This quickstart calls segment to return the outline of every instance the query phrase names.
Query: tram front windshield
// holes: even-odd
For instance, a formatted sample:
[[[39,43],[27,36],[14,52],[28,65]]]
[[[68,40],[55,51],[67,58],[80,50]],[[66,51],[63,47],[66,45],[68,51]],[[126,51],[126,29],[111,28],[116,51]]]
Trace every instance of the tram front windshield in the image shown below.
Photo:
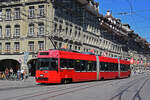
[[[37,70],[57,70],[58,63],[58,59],[54,58],[39,58],[38,57],[36,66]]]

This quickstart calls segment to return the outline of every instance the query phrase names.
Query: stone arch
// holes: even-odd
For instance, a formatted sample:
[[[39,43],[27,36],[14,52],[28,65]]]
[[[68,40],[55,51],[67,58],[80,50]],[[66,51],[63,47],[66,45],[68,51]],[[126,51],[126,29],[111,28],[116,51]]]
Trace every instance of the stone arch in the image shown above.
[[[29,73],[31,76],[35,76],[36,66],[36,64],[37,58],[33,58],[35,59],[30,59],[27,63],[29,69]]]
[[[19,68],[20,70],[21,65],[18,60],[14,59],[1,59],[0,62],[0,71],[4,72],[6,68],[10,69],[11,67],[13,70],[15,74]]]

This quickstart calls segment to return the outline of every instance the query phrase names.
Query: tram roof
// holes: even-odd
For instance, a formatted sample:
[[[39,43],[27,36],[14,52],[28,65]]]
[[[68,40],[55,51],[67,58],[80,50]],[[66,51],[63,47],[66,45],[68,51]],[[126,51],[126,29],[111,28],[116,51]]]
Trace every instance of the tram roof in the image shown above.
[[[71,59],[86,60],[96,61],[96,55],[95,55],[92,53],[84,53],[86,52],[82,53],[77,51],[62,49],[57,49],[53,50],[55,49],[51,49],[47,51],[41,51],[38,53],[38,57],[43,58],[47,58],[51,57],[58,58]],[[100,61],[114,63],[118,63],[118,58],[114,58],[99,56]],[[125,64],[130,64],[130,62],[125,60],[120,60],[119,58],[120,63]]]

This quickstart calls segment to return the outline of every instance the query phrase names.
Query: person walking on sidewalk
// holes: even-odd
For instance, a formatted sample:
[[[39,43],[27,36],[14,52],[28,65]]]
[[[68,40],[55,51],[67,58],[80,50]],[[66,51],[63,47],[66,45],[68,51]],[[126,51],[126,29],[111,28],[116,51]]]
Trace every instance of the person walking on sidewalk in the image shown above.
[[[28,77],[27,70],[25,68],[24,73],[24,82]]]
[[[10,68],[10,76],[14,75],[13,74],[13,70],[14,69]]]
[[[21,72],[19,68],[17,71],[17,80],[20,80]]]
[[[25,79],[24,78],[24,69],[21,69],[21,80]]]
[[[6,66],[5,73],[6,79],[9,79],[9,70]]]

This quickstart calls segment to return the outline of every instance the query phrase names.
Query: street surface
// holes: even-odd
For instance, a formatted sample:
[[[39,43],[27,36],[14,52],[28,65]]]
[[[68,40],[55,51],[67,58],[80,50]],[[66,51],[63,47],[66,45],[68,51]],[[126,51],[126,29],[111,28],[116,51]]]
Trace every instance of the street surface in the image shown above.
[[[33,77],[31,77],[28,79],[24,81],[16,81],[0,80],[0,100],[150,100],[150,74],[140,74],[136,75],[132,75],[130,78],[111,80],[100,81],[84,82],[79,83],[63,84],[56,84],[42,85],[36,84]]]

